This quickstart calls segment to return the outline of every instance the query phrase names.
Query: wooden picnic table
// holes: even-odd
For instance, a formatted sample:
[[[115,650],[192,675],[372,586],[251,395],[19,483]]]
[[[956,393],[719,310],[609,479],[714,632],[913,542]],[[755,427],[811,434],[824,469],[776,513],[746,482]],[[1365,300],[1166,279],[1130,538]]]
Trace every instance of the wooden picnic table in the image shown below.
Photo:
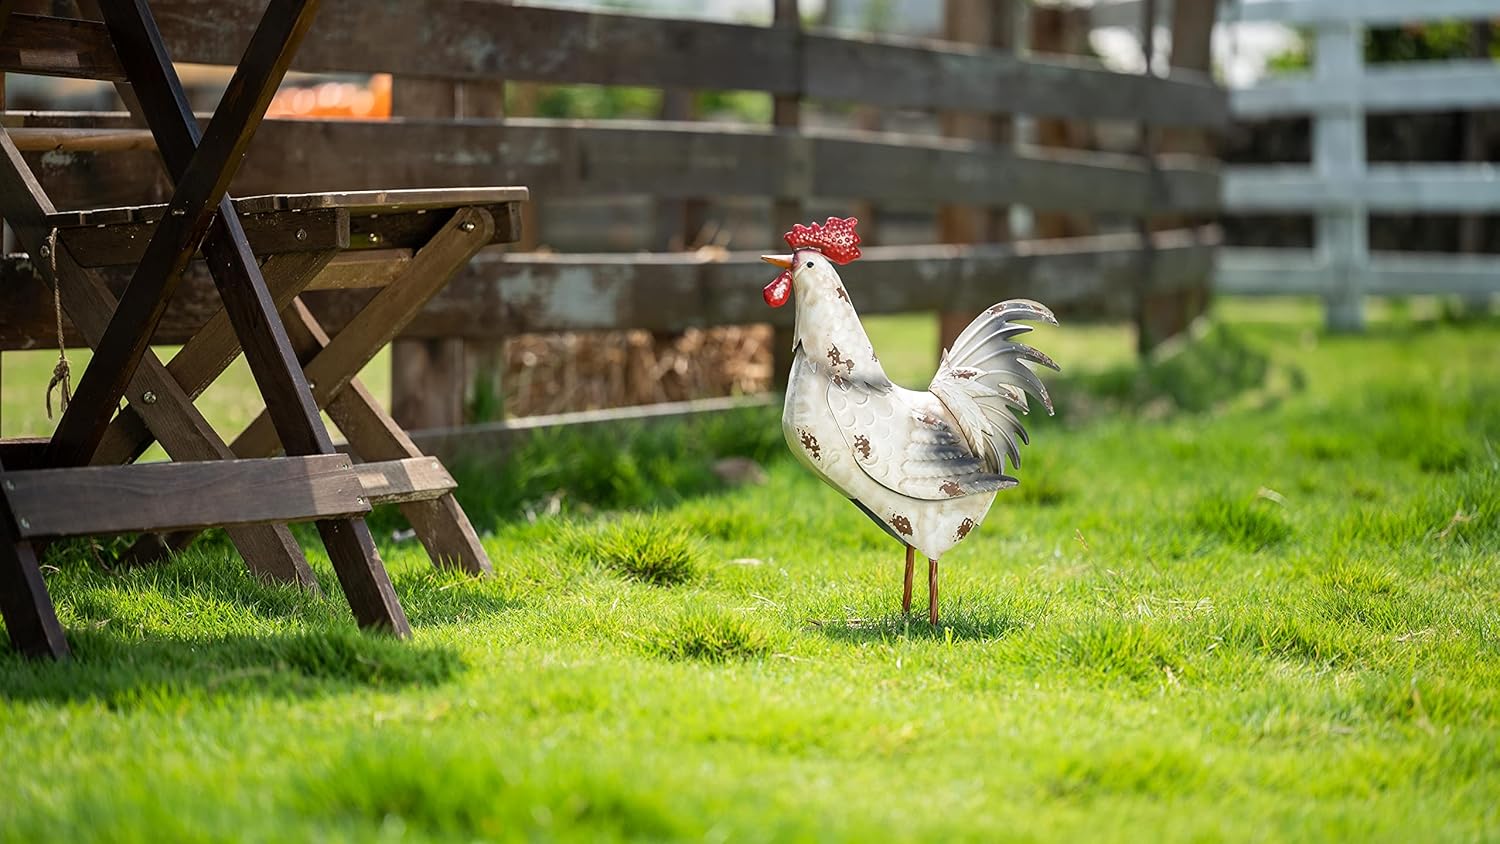
[[[467,517],[452,495],[456,483],[437,459],[423,454],[356,378],[358,372],[482,247],[518,240],[524,187],[490,187],[229,197],[227,190],[298,45],[312,24],[318,0],[271,0],[206,131],[194,117],[146,0],[120,0],[99,4],[114,56],[58,63],[75,77],[99,67],[147,127],[176,188],[167,204],[58,211],[38,184],[8,131],[0,131],[0,211],[29,255],[38,280],[56,290],[69,321],[95,351],[51,437],[0,442],[0,605],[13,645],[29,655],[64,657],[68,647],[37,563],[37,543],[71,535],[140,533],[127,558],[143,563],[185,546],[203,528],[223,527],[250,568],[263,577],[317,588],[316,581],[286,522],[313,521],[359,624],[407,636],[409,625],[363,517],[375,503],[397,502],[436,564],[484,575],[492,567]],[[195,259],[206,263],[223,304],[168,362],[158,359],[149,346],[176,286]],[[243,352],[266,408],[248,428],[228,441],[208,424],[193,401]],[[360,313],[331,337],[297,296],[314,285],[379,288]],[[15,13],[7,1],[0,4],[0,31],[58,46],[61,34],[86,22]],[[119,295],[105,282],[104,268],[129,268],[131,280]],[[347,454],[337,449],[318,412],[325,409],[348,440]],[[172,462],[136,463],[153,441],[162,444]]]

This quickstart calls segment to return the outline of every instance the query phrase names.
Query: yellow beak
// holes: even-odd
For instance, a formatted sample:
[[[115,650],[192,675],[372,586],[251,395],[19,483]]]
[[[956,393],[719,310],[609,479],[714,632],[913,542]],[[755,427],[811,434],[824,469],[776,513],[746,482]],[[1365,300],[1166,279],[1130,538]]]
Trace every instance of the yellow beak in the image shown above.
[[[792,265],[793,255],[762,255],[761,260],[765,262],[784,269],[790,269]]]

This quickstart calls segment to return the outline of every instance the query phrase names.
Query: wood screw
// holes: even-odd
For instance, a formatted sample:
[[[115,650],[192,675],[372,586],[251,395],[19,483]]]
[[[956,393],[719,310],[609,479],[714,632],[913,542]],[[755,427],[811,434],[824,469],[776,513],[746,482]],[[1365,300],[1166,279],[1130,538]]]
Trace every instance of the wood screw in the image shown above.
[[[156,394],[152,391],[149,390],[143,393],[142,398],[143,403],[147,405],[151,405],[155,403],[157,399]]]
[[[48,258],[51,254],[51,247],[46,244],[42,244],[38,251],[41,258]]]
[[[15,489],[14,482],[10,480],[6,480],[4,483],[4,489],[13,491]]]
[[[24,518],[20,518],[18,521],[19,525],[23,530],[30,528],[30,523],[28,519]]]
[[[476,227],[473,221],[466,220],[461,223],[459,227],[463,232],[472,232]]]
[[[372,244],[376,244],[380,242],[382,237],[377,233],[371,233],[369,236],[369,242]]]
[[[295,236],[298,241],[305,241],[308,236],[308,231],[304,228],[300,228],[296,231]]]

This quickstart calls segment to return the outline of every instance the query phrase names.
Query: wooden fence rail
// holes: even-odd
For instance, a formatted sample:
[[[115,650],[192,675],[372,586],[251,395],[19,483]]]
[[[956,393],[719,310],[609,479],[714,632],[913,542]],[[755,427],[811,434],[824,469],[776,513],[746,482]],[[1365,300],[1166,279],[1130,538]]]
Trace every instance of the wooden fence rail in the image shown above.
[[[1228,119],[1223,94],[1203,75],[1184,71],[1156,79],[1112,72],[1096,63],[1065,57],[1028,57],[945,42],[850,38],[812,31],[793,39],[775,28],[502,5],[491,0],[328,0],[320,13],[317,35],[294,60],[293,69],[311,72],[388,72],[396,75],[471,81],[493,79],[705,89],[750,90],[822,100],[848,101],[889,108],[927,108],[1079,118],[1142,121],[1158,125],[1217,127]],[[220,65],[236,62],[258,14],[259,0],[173,0],[161,4],[156,17],[170,46],[181,61]],[[124,76],[112,66],[103,27],[82,22],[57,34],[60,50],[40,50],[0,38],[0,66],[19,72],[37,72],[39,64],[63,73],[86,66],[91,76]]]
[[[546,255],[485,252],[453,279],[404,330],[403,336],[496,339],[523,333],[631,329],[674,332],[696,327],[764,322],[790,325],[791,309],[768,311],[761,297],[765,272],[757,253],[733,253],[712,261],[689,252],[639,255],[581,254]],[[1098,317],[1127,318],[1131,312],[1135,279],[1149,269],[1150,293],[1168,294],[1187,289],[1210,273],[1219,235],[1215,228],[1155,234],[1148,268],[1143,265],[1142,242],[1136,233],[971,246],[872,247],[865,250],[856,287],[862,314],[981,309],[1002,298],[1032,295],[1044,289],[1050,305]],[[0,351],[34,348],[53,342],[50,303],[36,296],[25,282],[34,273],[27,258],[0,261]],[[182,282],[153,342],[178,345],[198,331],[219,305],[213,285],[201,263]],[[348,259],[334,262],[309,285],[308,302],[327,328],[338,330],[368,301],[371,291],[347,289],[356,272]],[[362,286],[390,280],[402,267],[384,250],[374,250],[368,262],[388,265],[390,276],[359,275]],[[128,268],[102,271],[112,289],[122,289],[129,279]]]
[[[1099,153],[1012,151],[981,143],[932,136],[808,130],[793,133],[755,127],[615,120],[589,121],[513,118],[503,122],[405,119],[398,121],[266,121],[235,188],[240,195],[266,193],[292,182],[311,191],[475,184],[482,180],[528,185],[536,194],[551,197],[621,195],[671,197],[792,195],[925,203],[956,202],[991,204],[1001,200],[1078,213],[1140,214],[1146,211],[1202,211],[1217,208],[1220,189],[1216,165],[1188,157],[1165,157],[1153,173],[1139,158]],[[165,188],[157,174],[132,162],[130,152],[98,153],[115,160],[96,163],[88,152],[68,153],[65,168],[37,156],[43,181],[60,201],[103,195],[159,195]],[[74,128],[99,126],[108,144],[117,144],[128,117],[98,113],[68,115],[11,113],[4,117],[21,149],[53,150],[56,134],[22,127]],[[134,152],[140,164],[152,153]]]

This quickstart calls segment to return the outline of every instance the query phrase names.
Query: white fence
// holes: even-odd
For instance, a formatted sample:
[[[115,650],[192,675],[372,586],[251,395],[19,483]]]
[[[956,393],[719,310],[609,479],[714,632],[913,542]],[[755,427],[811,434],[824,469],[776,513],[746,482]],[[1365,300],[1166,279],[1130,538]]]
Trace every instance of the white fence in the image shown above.
[[[1366,66],[1362,58],[1365,28],[1446,19],[1481,20],[1500,17],[1500,0],[1240,0],[1223,4],[1222,22],[1274,22],[1313,31],[1313,68],[1309,74],[1266,81],[1231,93],[1231,109],[1238,118],[1311,115],[1313,124],[1312,164],[1229,167],[1223,180],[1226,212],[1316,214],[1316,249],[1226,249],[1221,252],[1216,285],[1222,292],[1253,295],[1318,294],[1327,299],[1329,326],[1341,329],[1361,328],[1364,296],[1372,294],[1484,294],[1500,291],[1500,258],[1464,254],[1371,253],[1368,246],[1368,213],[1484,213],[1500,211],[1500,167],[1484,164],[1367,164],[1365,146],[1366,113],[1441,111],[1500,107],[1500,64],[1482,59]],[[1140,19],[1140,2],[1115,2],[1095,7],[1094,26],[1127,25]]]

